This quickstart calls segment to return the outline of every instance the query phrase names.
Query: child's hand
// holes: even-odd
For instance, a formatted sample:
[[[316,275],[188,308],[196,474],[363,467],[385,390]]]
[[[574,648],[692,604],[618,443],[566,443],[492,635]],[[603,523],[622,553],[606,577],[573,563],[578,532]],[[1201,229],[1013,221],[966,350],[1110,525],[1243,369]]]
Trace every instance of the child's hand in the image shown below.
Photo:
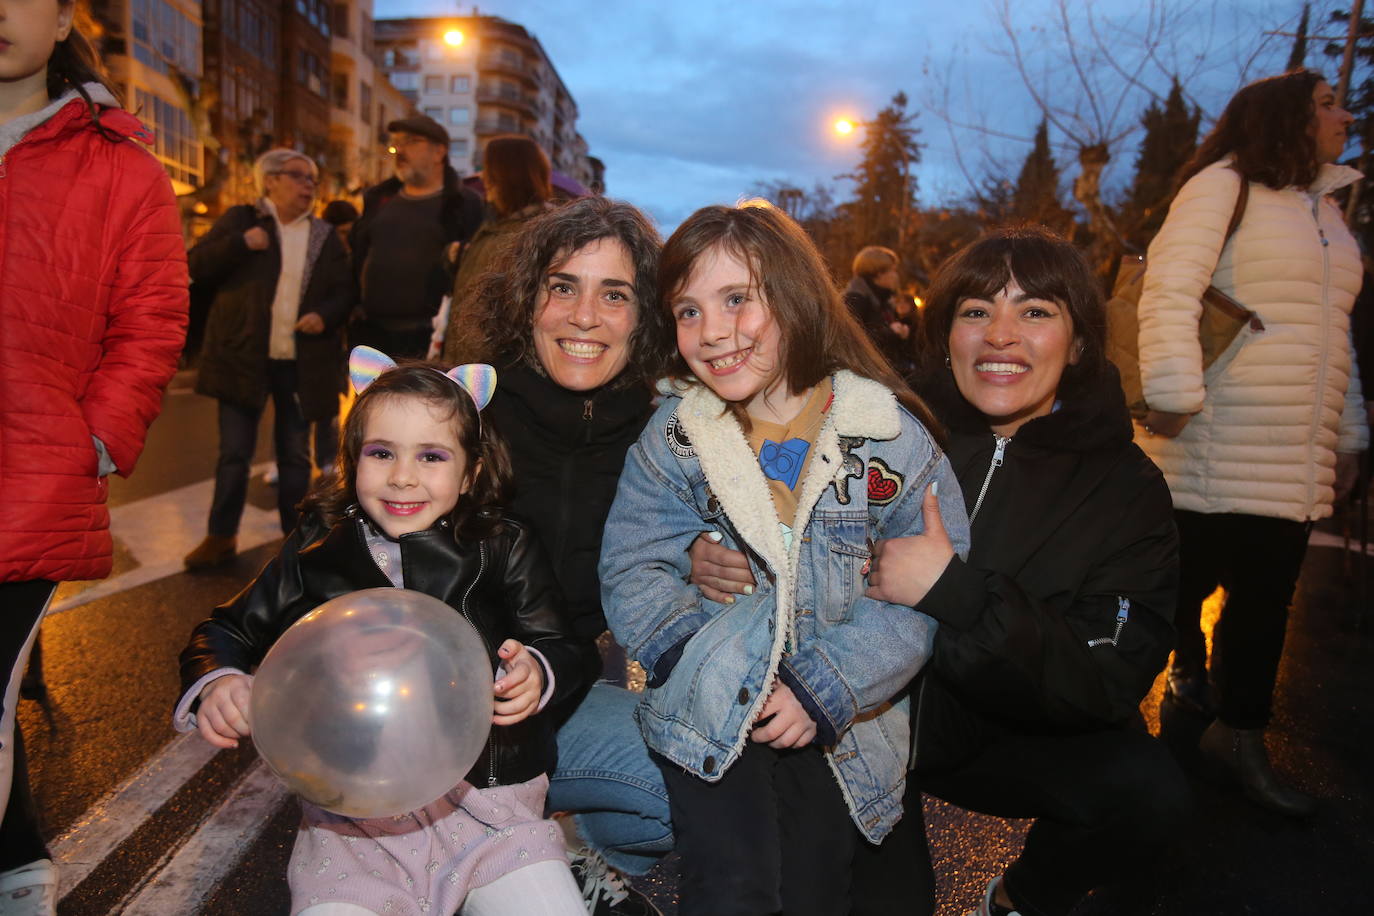
[[[506,674],[494,683],[495,711],[492,721],[494,725],[512,725],[524,720],[536,712],[543,689],[543,679],[542,666],[523,644],[513,639],[507,639],[498,650],[498,656],[502,659]]]
[[[800,748],[808,745],[816,738],[817,726],[786,684],[778,682],[759,715],[760,724],[755,726],[750,736],[753,741],[767,744],[775,749]]]
[[[240,674],[231,674],[216,678],[201,691],[201,700],[196,716],[199,733],[212,746],[220,748],[233,748],[238,746],[238,739],[251,735],[250,710],[251,677]]]

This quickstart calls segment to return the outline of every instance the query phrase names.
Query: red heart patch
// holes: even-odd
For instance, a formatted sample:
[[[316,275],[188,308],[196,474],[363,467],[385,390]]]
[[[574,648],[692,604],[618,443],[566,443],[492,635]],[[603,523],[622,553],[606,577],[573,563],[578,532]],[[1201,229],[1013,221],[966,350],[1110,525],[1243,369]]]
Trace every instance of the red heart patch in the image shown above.
[[[881,470],[877,467],[869,467],[868,472],[868,493],[869,501],[875,503],[885,503],[891,501],[899,493],[899,484],[895,479],[884,476]]]

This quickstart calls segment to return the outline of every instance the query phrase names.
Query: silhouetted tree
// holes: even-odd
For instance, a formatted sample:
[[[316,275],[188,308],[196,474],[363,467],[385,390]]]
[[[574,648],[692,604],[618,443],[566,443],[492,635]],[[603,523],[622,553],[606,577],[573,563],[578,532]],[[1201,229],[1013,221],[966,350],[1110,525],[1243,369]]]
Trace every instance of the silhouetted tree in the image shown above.
[[[1135,174],[1119,218],[1127,244],[1142,251],[1162,224],[1174,192],[1177,174],[1196,148],[1201,111],[1188,105],[1179,82],[1175,80],[1162,106],[1153,101],[1140,118],[1144,132],[1135,163]]]
[[[1063,206],[1060,195],[1060,173],[1050,149],[1047,122],[1042,119],[1035,133],[1032,149],[1024,161],[1012,193],[1012,214],[1015,218],[1044,225],[1062,234],[1067,234],[1073,222],[1072,214]]]
[[[920,130],[913,125],[917,114],[907,112],[908,99],[904,92],[898,92],[872,120],[865,122],[861,145],[863,157],[855,171],[843,176],[855,182],[855,197],[852,202],[855,236],[865,244],[880,244],[899,250],[908,239],[908,226],[915,213],[916,178],[911,168],[920,162],[922,145],[915,140]]]

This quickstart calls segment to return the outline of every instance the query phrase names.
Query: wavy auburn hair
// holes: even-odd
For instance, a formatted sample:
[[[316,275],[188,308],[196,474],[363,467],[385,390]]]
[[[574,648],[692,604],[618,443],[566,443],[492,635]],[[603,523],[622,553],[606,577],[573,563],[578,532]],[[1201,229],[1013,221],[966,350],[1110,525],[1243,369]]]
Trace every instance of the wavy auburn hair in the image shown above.
[[[1181,170],[1178,183],[1179,187],[1203,169],[1229,155],[1234,156],[1234,167],[1246,180],[1260,183],[1275,190],[1291,186],[1308,187],[1315,179],[1319,168],[1315,143],[1310,130],[1316,112],[1313,91],[1325,78],[1310,69],[1296,69],[1286,73],[1252,82],[1239,90],[1231,99],[1213,128],[1202,141],[1194,155]]]
[[[677,350],[672,314],[673,303],[691,279],[694,268],[707,253],[721,248],[749,266],[750,279],[779,329],[781,341],[781,379],[792,392],[804,392],[841,368],[883,384],[936,437],[940,428],[927,407],[889,365],[842,300],[825,261],[806,232],[784,212],[763,200],[750,200],[735,206],[708,206],[697,211],[676,230],[665,244],[659,270],[660,310],[665,328],[661,346],[669,355],[669,373],[684,382],[695,378]],[[747,430],[749,421],[740,404],[729,407]]]
[[[59,9],[72,9],[73,22],[67,37],[56,44],[47,64],[47,92],[50,100],[56,100],[69,90],[75,90],[86,103],[98,125],[98,110],[84,87],[86,83],[95,82],[103,86],[123,105],[122,94],[110,78],[88,35],[96,35],[99,28],[91,16],[84,0],[58,0]]]
[[[302,503],[302,510],[315,512],[330,526],[342,519],[357,502],[356,483],[358,462],[369,416],[398,399],[417,398],[444,412],[454,424],[458,441],[466,456],[469,485],[448,517],[456,539],[478,539],[490,535],[501,523],[501,508],[507,505],[512,486],[511,463],[506,442],[488,419],[481,420],[472,397],[444,374],[438,364],[403,360],[396,367],[383,373],[358,396],[343,426],[334,474],[323,476]]]

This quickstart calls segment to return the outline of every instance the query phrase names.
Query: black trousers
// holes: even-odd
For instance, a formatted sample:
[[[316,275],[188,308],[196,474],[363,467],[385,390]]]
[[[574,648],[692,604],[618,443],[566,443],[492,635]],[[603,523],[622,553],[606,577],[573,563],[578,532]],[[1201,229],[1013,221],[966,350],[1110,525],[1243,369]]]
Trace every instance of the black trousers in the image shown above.
[[[1176,616],[1178,662],[1199,670],[1207,654],[1200,624],[1202,602],[1220,585],[1228,594],[1213,633],[1213,649],[1210,669],[1220,720],[1237,729],[1265,728],[1271,716],[1273,691],[1283,647],[1289,607],[1305,553],[1310,524],[1283,519],[1239,514],[1206,514],[1179,510],[1174,513],[1180,537],[1180,590]]]
[[[1176,828],[1186,821],[1192,806],[1189,783],[1166,748],[1141,728],[1116,728],[1080,734],[1047,734],[1019,731],[964,706],[954,695],[927,683],[921,715],[935,713],[938,728],[922,728],[917,767],[905,798],[906,817],[880,847],[864,846],[855,858],[853,916],[886,916],[934,913],[934,878],[923,823],[921,797],[923,791],[969,810],[1001,817],[1034,819],[1020,857],[1004,872],[1005,887],[1024,916],[1057,916],[1068,913],[1089,890],[1145,869]],[[930,748],[937,767],[919,766],[923,748]]]
[[[668,790],[677,853],[681,857],[679,915],[684,916],[843,916],[848,910],[849,879],[854,852],[862,840],[850,817],[842,793],[821,751],[813,747],[780,751],[753,742],[718,783],[707,783],[655,754]]]
[[[10,768],[11,779],[0,825],[0,872],[10,870],[50,856],[41,835],[29,787],[21,733],[15,710],[17,691],[28,659],[31,639],[57,583],[46,580],[0,583],[0,666],[7,678],[0,700],[0,711],[6,724],[12,724],[12,736],[0,729],[0,765]]]
[[[408,359],[424,359],[428,351],[433,329],[428,322],[418,322],[412,327],[386,327],[366,319],[360,319],[350,324],[347,333],[349,349],[363,344],[379,350],[394,360]]]

